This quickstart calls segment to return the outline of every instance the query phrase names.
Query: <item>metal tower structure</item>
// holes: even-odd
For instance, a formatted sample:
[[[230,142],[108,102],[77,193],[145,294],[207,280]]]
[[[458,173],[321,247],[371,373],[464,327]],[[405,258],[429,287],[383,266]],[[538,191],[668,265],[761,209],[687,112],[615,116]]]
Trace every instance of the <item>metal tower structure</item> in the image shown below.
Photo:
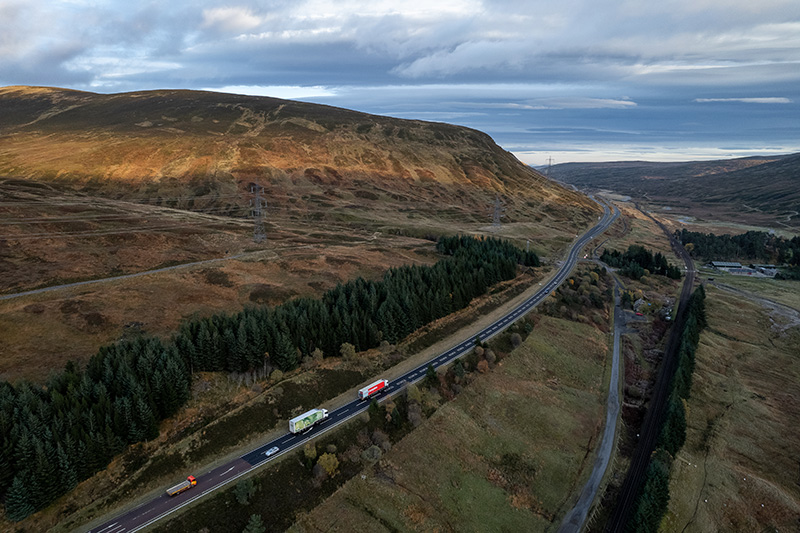
[[[505,209],[498,193],[495,200],[494,209],[492,218],[493,222],[493,226],[498,227],[501,225],[501,218],[505,216],[503,212]]]
[[[263,191],[263,187],[257,184],[251,186],[250,194],[254,194],[254,199],[251,199],[252,215],[254,219],[254,231],[253,238],[254,242],[259,243],[265,242],[267,238],[263,218],[264,212],[266,209],[266,200],[261,198],[261,194]]]

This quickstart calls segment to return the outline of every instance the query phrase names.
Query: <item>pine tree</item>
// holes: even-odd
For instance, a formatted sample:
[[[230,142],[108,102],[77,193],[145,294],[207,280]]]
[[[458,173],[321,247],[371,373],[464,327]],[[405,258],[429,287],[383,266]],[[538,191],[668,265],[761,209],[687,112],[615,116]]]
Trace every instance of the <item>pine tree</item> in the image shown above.
[[[242,533],[266,533],[266,528],[264,524],[260,515],[256,514],[252,514],[247,525]]]
[[[289,338],[286,334],[280,333],[273,360],[277,367],[284,372],[292,370],[297,367],[298,362],[296,349]]]
[[[67,493],[77,486],[78,482],[77,473],[75,469],[70,462],[66,452],[59,446],[57,450],[58,462],[58,474],[56,478],[59,485],[59,493]]]
[[[14,479],[8,492],[5,503],[6,515],[11,520],[17,522],[27,517],[35,511],[35,506],[31,503],[31,498],[26,485],[21,476],[17,475]]]
[[[679,397],[672,395],[668,401],[666,417],[659,438],[659,446],[664,448],[670,455],[674,456],[684,444],[686,436],[686,423],[684,406],[682,401]]]

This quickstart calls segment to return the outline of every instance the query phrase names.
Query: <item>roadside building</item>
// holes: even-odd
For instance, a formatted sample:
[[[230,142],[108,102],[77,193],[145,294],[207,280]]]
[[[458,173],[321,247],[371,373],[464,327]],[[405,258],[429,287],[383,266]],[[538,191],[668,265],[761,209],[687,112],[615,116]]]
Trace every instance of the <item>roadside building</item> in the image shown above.
[[[754,276],[761,277],[761,274],[757,270],[750,268],[744,267],[739,268],[727,268],[727,272],[734,275],[739,275]]]
[[[710,266],[718,270],[725,271],[729,271],[732,269],[742,269],[742,264],[738,262],[710,261]]]
[[[763,275],[769,277],[773,277],[777,274],[778,270],[777,265],[771,264],[751,264],[750,267],[754,269]]]

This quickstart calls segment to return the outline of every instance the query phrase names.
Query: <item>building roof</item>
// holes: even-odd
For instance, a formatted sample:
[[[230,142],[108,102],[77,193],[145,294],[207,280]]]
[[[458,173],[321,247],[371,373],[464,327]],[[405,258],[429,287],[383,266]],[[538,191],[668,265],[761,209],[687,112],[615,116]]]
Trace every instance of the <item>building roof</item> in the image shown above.
[[[737,262],[712,261],[711,260],[711,265],[715,267],[728,268],[740,268],[742,267],[741,263]]]

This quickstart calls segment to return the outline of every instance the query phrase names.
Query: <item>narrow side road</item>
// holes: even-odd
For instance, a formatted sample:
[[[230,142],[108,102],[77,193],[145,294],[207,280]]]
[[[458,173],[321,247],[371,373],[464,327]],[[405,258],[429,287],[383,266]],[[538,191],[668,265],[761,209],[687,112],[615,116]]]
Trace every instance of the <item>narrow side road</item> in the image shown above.
[[[626,317],[620,301],[620,283],[615,276],[614,300],[614,334],[611,371],[607,401],[607,408],[605,425],[592,471],[589,478],[584,486],[574,507],[567,513],[558,530],[559,533],[576,533],[581,531],[605,473],[616,441],[616,431],[621,405],[619,392],[620,388],[620,338],[626,323]]]
[[[132,278],[164,272],[178,269],[191,267],[235,259],[263,252],[259,251],[229,256],[180,264],[151,270],[98,279],[77,282],[40,288],[17,293],[0,295],[0,300],[5,300],[25,296],[49,292],[69,288]]]

